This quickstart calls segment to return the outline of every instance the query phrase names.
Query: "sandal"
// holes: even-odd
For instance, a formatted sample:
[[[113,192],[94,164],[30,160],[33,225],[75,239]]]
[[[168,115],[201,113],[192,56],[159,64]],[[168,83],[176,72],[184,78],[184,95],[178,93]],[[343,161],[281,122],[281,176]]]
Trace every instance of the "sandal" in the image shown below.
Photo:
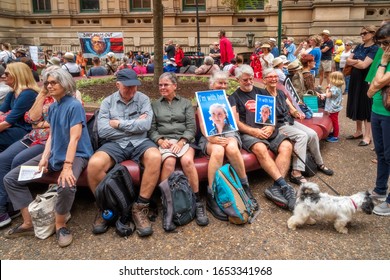
[[[294,183],[295,184],[300,185],[307,182],[306,178],[302,175],[298,176],[293,176],[291,172],[290,175],[290,182]]]
[[[328,168],[323,164],[321,165],[317,165],[318,170],[329,176],[332,176],[334,174],[333,170],[332,170]]]
[[[11,229],[7,232],[6,233],[4,237],[8,239],[17,238],[23,236],[33,236],[35,235],[33,227],[27,229],[21,228],[21,225],[23,224],[18,224],[18,225]]]

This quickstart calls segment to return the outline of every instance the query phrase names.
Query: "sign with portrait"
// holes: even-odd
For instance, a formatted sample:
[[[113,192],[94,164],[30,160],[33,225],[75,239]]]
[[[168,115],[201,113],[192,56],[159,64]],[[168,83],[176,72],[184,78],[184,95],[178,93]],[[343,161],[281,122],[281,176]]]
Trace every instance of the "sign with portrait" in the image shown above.
[[[298,103],[302,101],[301,100],[292,83],[290,79],[288,78],[287,77],[284,83],[286,89],[290,94],[292,98],[294,105],[294,101],[296,104],[300,104]]]
[[[259,95],[257,93],[256,98],[256,103],[255,122],[257,123],[267,125],[275,125],[276,120],[275,103],[275,96],[271,96]]]
[[[109,52],[113,52],[117,58],[122,58],[124,50],[123,37],[123,32],[79,32],[78,37],[80,41],[80,45],[83,52],[84,57],[87,58],[99,57],[103,57]]]
[[[200,109],[201,115],[201,120],[204,126],[206,132],[206,136],[221,135],[230,132],[237,131],[238,127],[235,121],[230,104],[228,100],[224,90],[212,90],[208,91],[204,91],[196,92],[196,98]]]

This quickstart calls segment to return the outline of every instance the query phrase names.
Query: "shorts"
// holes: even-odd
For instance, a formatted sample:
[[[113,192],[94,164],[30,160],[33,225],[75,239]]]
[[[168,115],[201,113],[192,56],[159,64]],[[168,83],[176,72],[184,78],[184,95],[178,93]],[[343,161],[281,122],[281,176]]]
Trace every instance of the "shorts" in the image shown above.
[[[130,141],[126,148],[121,148],[119,144],[114,142],[109,142],[104,144],[96,151],[102,151],[106,153],[117,163],[122,162],[126,160],[133,160],[138,164],[140,163],[140,159],[146,151],[150,148],[157,148],[155,143],[149,139],[145,139],[142,143],[135,147],[134,147]]]
[[[254,144],[258,143],[262,143],[266,145],[268,149],[272,151],[274,154],[278,154],[278,149],[281,143],[285,140],[289,140],[289,139],[286,135],[279,133],[278,133],[276,137],[275,137],[271,140],[264,139],[260,139],[247,134],[241,134],[241,138],[243,147],[246,151],[251,152],[252,152],[251,149]]]
[[[325,72],[331,72],[332,70],[332,61],[330,60],[321,60],[320,66],[320,70],[324,71]]]
[[[206,137],[202,136],[199,141],[198,146],[199,146],[201,150],[204,155],[209,156],[207,153],[207,144],[209,143]],[[240,136],[241,135],[237,132],[228,132],[229,135],[221,136],[222,137],[232,137],[236,139],[238,144],[239,149],[243,148],[242,147],[242,142]]]

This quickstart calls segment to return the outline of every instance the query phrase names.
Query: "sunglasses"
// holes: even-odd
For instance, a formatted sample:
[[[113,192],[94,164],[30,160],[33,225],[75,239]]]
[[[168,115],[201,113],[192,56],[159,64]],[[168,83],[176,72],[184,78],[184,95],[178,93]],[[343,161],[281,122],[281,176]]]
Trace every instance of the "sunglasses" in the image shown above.
[[[361,35],[359,36],[364,36],[370,33],[373,33],[371,32],[363,32],[359,34]]]
[[[47,87],[49,86],[47,85],[51,85],[53,87],[59,83],[60,82],[54,81],[46,81],[45,83],[44,81],[44,86]]]
[[[376,43],[379,45],[385,46],[386,47],[390,45],[390,40],[385,40],[381,41],[377,41]]]

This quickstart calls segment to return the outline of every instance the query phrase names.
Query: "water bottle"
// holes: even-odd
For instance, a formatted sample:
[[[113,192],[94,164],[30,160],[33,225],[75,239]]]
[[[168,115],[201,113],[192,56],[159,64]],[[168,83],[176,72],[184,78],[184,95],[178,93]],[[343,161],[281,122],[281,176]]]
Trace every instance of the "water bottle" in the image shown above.
[[[115,215],[111,210],[107,209],[103,211],[102,214],[103,219],[107,221],[111,221],[114,217]]]

